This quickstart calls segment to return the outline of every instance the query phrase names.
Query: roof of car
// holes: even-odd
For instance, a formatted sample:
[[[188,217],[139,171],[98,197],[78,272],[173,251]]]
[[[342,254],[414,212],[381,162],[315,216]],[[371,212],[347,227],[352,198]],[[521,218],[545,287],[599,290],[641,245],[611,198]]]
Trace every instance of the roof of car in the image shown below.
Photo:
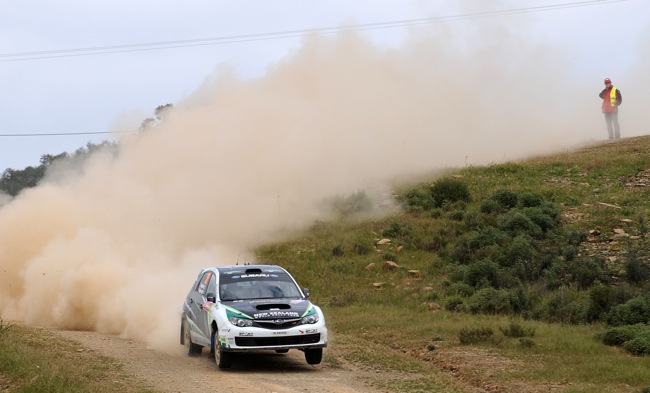
[[[230,266],[219,266],[215,268],[221,273],[231,274],[236,273],[240,273],[242,274],[256,272],[272,272],[285,271],[282,267],[275,265],[234,265]]]

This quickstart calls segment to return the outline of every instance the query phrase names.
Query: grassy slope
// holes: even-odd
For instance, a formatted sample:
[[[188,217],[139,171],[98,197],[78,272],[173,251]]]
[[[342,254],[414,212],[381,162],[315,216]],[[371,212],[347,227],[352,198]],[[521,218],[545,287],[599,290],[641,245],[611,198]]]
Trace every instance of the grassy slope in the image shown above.
[[[535,330],[535,336],[524,341],[499,334],[501,328],[507,328],[514,320],[501,316],[475,316],[444,311],[441,306],[442,283],[446,280],[444,262],[436,253],[405,247],[398,251],[398,241],[382,246],[375,246],[383,231],[395,223],[429,233],[443,230],[452,223],[421,214],[396,213],[385,219],[361,222],[319,223],[306,233],[290,241],[261,248],[258,253],[262,261],[282,264],[294,272],[303,285],[310,287],[313,299],[324,306],[334,338],[327,360],[336,364],[350,362],[375,371],[376,385],[390,391],[418,392],[441,391],[470,391],[477,387],[501,391],[634,392],[650,388],[650,358],[633,356],[598,342],[593,336],[606,328],[601,325],[581,326],[559,325],[519,320],[514,322]],[[464,180],[470,189],[474,205],[503,187],[515,191],[534,191],[562,207],[564,227],[583,232],[597,229],[601,233],[584,246],[583,253],[599,253],[612,264],[622,264],[627,249],[636,248],[647,262],[645,219],[650,209],[650,186],[644,187],[645,170],[650,170],[650,138],[639,137],[528,160],[483,167],[469,167],[452,171],[453,175]],[[492,339],[477,345],[459,345],[458,334],[462,328],[488,327],[497,333]],[[613,230],[618,228],[638,236],[612,241]],[[382,268],[383,260],[396,258],[399,268],[391,271]],[[368,254],[355,252],[359,247],[372,249]],[[420,277],[413,277],[408,270],[420,270]],[[577,291],[563,288],[570,297]]]
[[[394,223],[407,224],[421,231],[444,231],[447,224],[427,216],[396,213],[384,219],[360,222],[319,223],[310,230],[287,242],[265,246],[258,251],[261,261],[281,264],[293,271],[302,284],[311,288],[313,300],[324,306],[331,332],[331,344],[325,354],[325,364],[330,367],[355,368],[370,384],[389,392],[467,392],[481,389],[503,392],[639,392],[650,383],[650,357],[633,357],[620,350],[600,344],[593,336],[604,329],[603,325],[576,326],[514,320],[517,324],[534,330],[535,335],[524,341],[501,334],[499,328],[507,328],[513,319],[501,316],[486,316],[447,312],[441,309],[440,283],[446,279],[443,259],[435,253],[405,248],[399,251],[397,243],[374,247],[384,230]],[[608,240],[614,228],[623,228],[629,233],[639,232],[650,208],[649,187],[643,187],[644,170],[650,169],[650,137],[629,139],[522,162],[458,169],[452,173],[465,179],[476,204],[500,188],[537,191],[564,208],[564,225],[582,231],[598,229],[602,232],[585,252],[600,252],[614,264],[630,244]],[[45,335],[38,329],[15,326],[10,329],[0,329],[0,390],[19,391],[150,391],[144,386],[133,385],[113,361],[79,351],[69,342]],[[462,328],[490,327],[498,333],[490,340],[474,345],[460,345],[458,338]],[[400,267],[392,271],[382,270],[382,263],[390,255]],[[643,250],[644,236],[630,242]],[[420,270],[420,278],[410,275],[408,270]],[[369,253],[354,252],[359,248],[368,248]]]
[[[121,365],[114,360],[83,349],[78,344],[55,335],[43,329],[12,324],[1,321],[0,326],[0,392],[53,392],[70,393],[74,392],[119,393],[151,393],[156,392],[124,372]]]

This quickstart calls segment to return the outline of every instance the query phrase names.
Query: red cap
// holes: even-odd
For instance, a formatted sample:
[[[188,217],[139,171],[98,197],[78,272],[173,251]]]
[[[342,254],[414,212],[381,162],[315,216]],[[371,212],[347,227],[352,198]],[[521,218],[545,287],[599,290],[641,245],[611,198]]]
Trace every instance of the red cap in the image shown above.
[[[610,78],[605,78],[604,83],[611,83],[611,82]]]

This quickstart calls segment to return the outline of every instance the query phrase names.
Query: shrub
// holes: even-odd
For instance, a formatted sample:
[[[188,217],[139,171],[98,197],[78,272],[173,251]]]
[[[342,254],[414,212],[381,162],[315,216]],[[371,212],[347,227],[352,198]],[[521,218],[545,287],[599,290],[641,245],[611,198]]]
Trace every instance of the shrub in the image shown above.
[[[462,263],[468,263],[486,256],[490,254],[490,251],[488,247],[498,245],[507,237],[507,234],[490,227],[480,231],[472,231],[465,234],[458,239],[452,256]]]
[[[511,267],[517,265],[518,263],[531,261],[533,259],[535,251],[531,239],[527,236],[516,236],[504,251],[502,256],[499,260],[500,265],[505,266],[509,266]]]
[[[459,332],[459,339],[461,344],[470,344],[488,341],[493,337],[494,333],[491,328],[483,327],[479,327],[477,328],[461,328]]]
[[[606,316],[606,321],[608,325],[613,326],[633,325],[640,323],[646,323],[650,322],[650,303],[643,297],[637,297],[628,301],[624,304],[613,307]]]
[[[372,247],[368,244],[364,243],[354,243],[353,248],[354,252],[358,255],[366,255],[370,253],[372,251]]]
[[[508,327],[503,328],[499,326],[499,330],[507,337],[519,338],[524,337],[533,337],[535,334],[535,328],[531,327],[530,328],[526,328],[515,322],[511,322]]]
[[[579,288],[584,289],[591,287],[597,280],[606,282],[608,279],[603,271],[604,265],[604,260],[601,258],[586,257],[573,261],[567,265],[571,278],[571,280],[577,284]]]
[[[336,245],[332,250],[332,256],[337,257],[345,256],[344,255],[345,253],[343,247],[340,245]]]
[[[507,232],[513,236],[522,235],[527,235],[534,238],[539,238],[542,232],[539,226],[534,223],[530,218],[521,212],[515,211],[506,214],[499,219],[498,225],[499,229]]]
[[[465,212],[462,210],[453,210],[455,211],[451,211],[448,215],[448,218],[453,221],[463,221],[465,217]]]
[[[641,333],[631,340],[625,342],[622,346],[625,350],[635,355],[639,356],[646,355],[650,355],[650,331]]]
[[[12,324],[8,323],[7,324],[4,320],[0,318],[0,338],[1,338],[9,332],[9,331],[13,326]]]
[[[544,201],[543,197],[537,193],[531,192],[525,192],[519,195],[519,205],[522,207],[537,207],[541,206]]]
[[[431,252],[441,251],[448,243],[447,237],[439,233],[434,233],[430,238],[426,239],[421,239],[418,246],[419,249]]]
[[[404,207],[406,211],[426,211],[432,209],[434,206],[434,201],[428,188],[422,187],[418,187],[410,190],[405,194],[397,198]]]
[[[467,307],[469,311],[475,314],[481,313],[482,314],[509,314],[512,310],[508,292],[504,290],[498,290],[491,287],[487,287],[479,290],[473,295],[470,298],[467,302]]]
[[[491,286],[496,286],[499,272],[499,266],[494,262],[490,260],[483,260],[478,262],[473,263],[468,266],[465,272],[464,282],[473,287],[478,288],[482,286],[486,283]]]
[[[640,283],[646,281],[650,275],[648,269],[642,262],[638,257],[635,251],[633,251],[628,254],[628,257],[625,266],[625,276],[628,281],[634,283]]]
[[[497,202],[504,209],[508,210],[517,206],[518,200],[517,194],[509,190],[503,189],[497,191],[493,194],[491,198]]]
[[[360,213],[371,211],[373,207],[372,201],[371,200],[364,191],[358,191],[346,197],[337,196],[330,199],[329,202],[332,208],[337,214],[339,217],[344,218]]]
[[[529,207],[521,209],[521,212],[527,216],[530,220],[542,230],[542,232],[546,232],[551,229],[555,228],[555,223],[554,218],[550,216],[542,209],[538,207]]]
[[[492,199],[487,199],[483,201],[482,201],[479,208],[480,212],[486,214],[492,214],[500,212],[502,209],[502,207],[496,200]]]
[[[413,231],[411,226],[407,225],[401,225],[396,222],[392,222],[390,226],[382,231],[382,236],[392,238],[407,238],[411,236]]]
[[[463,311],[464,305],[464,300],[461,296],[455,295],[448,297],[445,300],[444,304],[444,308],[449,311]]]
[[[649,330],[647,326],[642,324],[638,324],[636,325],[629,325],[616,327],[607,329],[604,333],[597,335],[597,338],[602,342],[607,345],[614,346],[622,346],[626,342],[631,340],[637,336],[637,335],[645,330]]]
[[[475,291],[474,287],[463,282],[457,282],[448,286],[445,292],[448,295],[458,295],[464,297],[468,297],[474,294]]]
[[[534,341],[529,338],[524,337],[519,339],[520,345],[525,348],[530,348],[534,346],[535,345]]]
[[[470,202],[471,198],[469,190],[466,184],[459,180],[451,178],[443,178],[435,182],[430,189],[430,193],[435,207],[441,207],[446,203],[453,203],[459,201]]]

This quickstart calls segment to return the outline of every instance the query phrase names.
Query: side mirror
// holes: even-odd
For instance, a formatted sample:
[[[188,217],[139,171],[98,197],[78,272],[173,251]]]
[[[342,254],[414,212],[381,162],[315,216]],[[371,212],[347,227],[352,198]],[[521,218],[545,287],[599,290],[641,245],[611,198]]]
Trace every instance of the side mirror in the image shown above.
[[[206,295],[207,301],[214,303],[215,303],[216,299],[215,294],[211,293],[207,293],[207,297]]]
[[[306,299],[308,299],[310,296],[310,292],[308,288],[303,288],[302,290],[304,294]]]

